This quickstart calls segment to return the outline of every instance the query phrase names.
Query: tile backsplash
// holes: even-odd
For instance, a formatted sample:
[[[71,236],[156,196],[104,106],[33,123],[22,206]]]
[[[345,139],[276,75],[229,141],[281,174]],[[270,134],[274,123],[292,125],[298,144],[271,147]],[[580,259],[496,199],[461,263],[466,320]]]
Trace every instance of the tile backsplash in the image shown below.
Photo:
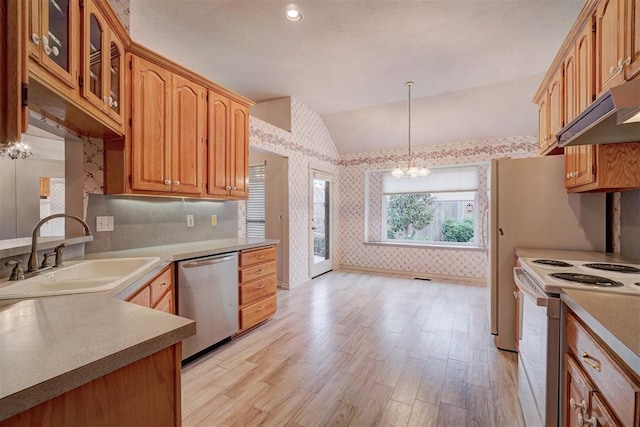
[[[147,197],[108,196],[100,194],[88,194],[87,220],[91,228],[95,230],[96,216],[114,216],[114,231],[106,232],[95,232],[93,241],[86,244],[85,251],[91,253],[188,242],[212,239],[237,237],[238,209],[237,202],[228,201],[226,202],[206,200],[170,199]],[[194,227],[187,227],[187,215],[194,215]],[[218,224],[214,227],[210,225],[211,215],[218,215]]]
[[[620,254],[635,260],[640,263],[640,190],[621,192],[620,209]]]

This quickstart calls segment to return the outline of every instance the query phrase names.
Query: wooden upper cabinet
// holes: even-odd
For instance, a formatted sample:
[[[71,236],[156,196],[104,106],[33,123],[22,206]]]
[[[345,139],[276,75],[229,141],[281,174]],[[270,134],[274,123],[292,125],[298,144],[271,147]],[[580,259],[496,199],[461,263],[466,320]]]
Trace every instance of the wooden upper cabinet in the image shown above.
[[[107,21],[93,0],[85,0],[83,10],[83,44],[82,67],[82,85],[81,90],[82,96],[86,99],[100,111],[116,121],[121,126],[123,122],[123,114],[124,68],[125,58],[123,44],[109,26]]]
[[[589,20],[584,26],[577,39],[574,48],[570,50],[565,63],[565,124],[572,120],[594,100],[593,79],[594,58],[593,41],[594,33],[593,23]],[[594,147],[590,145],[565,147],[565,188],[571,188],[592,183],[596,177],[593,170],[594,162]]]
[[[79,31],[78,26],[78,2],[71,0],[30,0],[28,18],[29,55],[30,59],[38,64],[50,74],[71,88],[77,88],[78,44],[73,40],[78,40]]]
[[[131,168],[132,172],[131,189],[152,192],[199,195],[203,192],[206,116],[205,88],[171,72],[160,65],[136,56],[132,56],[132,74],[131,147]]]
[[[159,65],[135,56],[131,56],[132,65],[131,116],[131,169],[132,173],[131,186],[133,190],[144,190],[158,192],[170,192],[172,183],[170,158],[172,154],[170,142],[171,108],[170,96],[171,84],[171,73]]]
[[[636,77],[640,74],[640,0],[627,0],[626,17],[627,33],[627,49],[625,61],[629,62],[625,70],[625,76],[626,80],[630,80]]]
[[[576,50],[572,49],[566,57],[563,66],[563,77],[564,97],[562,97],[564,104],[563,113],[564,123],[567,123],[571,120],[576,117],[578,113],[577,98]]]
[[[232,108],[231,127],[231,151],[232,155],[231,164],[231,187],[230,195],[241,198],[248,198],[248,175],[249,157],[248,152],[249,112],[249,108],[233,101],[231,103]]]
[[[208,168],[208,194],[214,196],[228,197],[234,199],[246,199],[248,195],[248,140],[249,108],[213,91],[209,91],[208,99],[209,109]]]
[[[563,75],[563,69],[559,68],[554,74],[546,89],[542,93],[539,100],[535,101],[538,103],[538,111],[539,153],[545,155],[562,153],[562,150],[558,148],[555,134],[563,127],[564,119]]]
[[[539,146],[538,148],[540,153],[544,153],[549,145],[548,139],[549,135],[548,127],[549,129],[548,108],[547,95],[545,91],[542,98],[538,103],[538,142]]]
[[[579,35],[575,45],[575,55],[576,59],[575,72],[575,78],[576,82],[575,89],[575,100],[576,104],[575,115],[566,118],[570,121],[578,114],[584,110],[595,99],[594,88],[594,23],[590,19],[585,25],[582,31]]]
[[[231,137],[231,101],[227,98],[212,91],[208,92],[208,162],[207,171],[208,183],[207,190],[208,194],[215,196],[227,196],[231,188],[227,180],[230,175],[229,148]]]
[[[564,115],[563,108],[563,82],[562,71],[558,70],[548,89],[549,93],[548,97],[549,99],[549,145],[556,143],[555,136],[558,131],[562,129],[564,121],[563,119]]]
[[[173,75],[172,107],[171,114],[172,119],[171,158],[171,167],[172,191],[181,193],[198,194],[202,193],[203,187],[203,165],[205,152],[204,137],[206,126],[206,115],[205,92],[204,88],[192,82],[177,75]]]
[[[625,46],[624,34],[625,0],[602,0],[598,5],[596,12],[596,91],[598,95],[605,91],[611,87],[621,84],[624,80],[624,44]]]

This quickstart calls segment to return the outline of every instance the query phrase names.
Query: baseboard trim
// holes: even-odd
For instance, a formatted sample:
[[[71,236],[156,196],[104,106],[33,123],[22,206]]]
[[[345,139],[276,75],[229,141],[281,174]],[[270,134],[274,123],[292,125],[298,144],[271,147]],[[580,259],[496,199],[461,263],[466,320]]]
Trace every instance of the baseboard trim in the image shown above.
[[[347,269],[359,271],[363,271],[377,273],[398,275],[408,277],[427,278],[433,281],[444,281],[465,284],[482,287],[486,287],[487,279],[485,278],[462,276],[437,274],[424,272],[418,272],[398,270],[384,269],[360,266],[341,264],[339,269]]]

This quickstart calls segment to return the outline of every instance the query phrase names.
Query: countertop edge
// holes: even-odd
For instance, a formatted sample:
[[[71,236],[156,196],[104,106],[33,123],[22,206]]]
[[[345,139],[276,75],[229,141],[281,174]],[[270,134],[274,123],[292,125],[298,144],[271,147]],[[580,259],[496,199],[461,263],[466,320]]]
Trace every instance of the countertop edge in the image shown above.
[[[640,377],[640,357],[619,339],[605,326],[601,323],[591,314],[568,294],[564,291],[561,291],[560,297],[563,302],[610,348],[625,364]]]
[[[87,364],[52,377],[0,398],[0,421],[8,418],[89,382],[177,343],[196,332],[195,321],[174,316],[179,323],[167,327],[166,331],[153,337],[117,351]],[[158,253],[160,260],[113,290],[95,293],[95,298],[124,299],[132,294],[166,266],[173,262],[228,252],[234,252],[278,244],[279,240],[269,239],[253,239],[235,238],[196,242],[90,254],[74,259],[95,259],[115,257],[134,257],[144,253]],[[141,310],[150,310],[144,307],[135,307]],[[40,297],[44,300],[51,297]]]

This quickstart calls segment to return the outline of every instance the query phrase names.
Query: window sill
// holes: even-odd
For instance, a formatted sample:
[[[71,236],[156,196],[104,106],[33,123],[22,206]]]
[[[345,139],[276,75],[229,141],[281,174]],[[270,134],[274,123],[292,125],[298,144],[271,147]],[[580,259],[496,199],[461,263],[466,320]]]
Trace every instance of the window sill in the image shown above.
[[[394,247],[413,248],[430,249],[453,250],[485,251],[484,247],[477,246],[455,245],[442,245],[425,243],[423,244],[413,243],[379,242],[364,242],[365,245]]]

